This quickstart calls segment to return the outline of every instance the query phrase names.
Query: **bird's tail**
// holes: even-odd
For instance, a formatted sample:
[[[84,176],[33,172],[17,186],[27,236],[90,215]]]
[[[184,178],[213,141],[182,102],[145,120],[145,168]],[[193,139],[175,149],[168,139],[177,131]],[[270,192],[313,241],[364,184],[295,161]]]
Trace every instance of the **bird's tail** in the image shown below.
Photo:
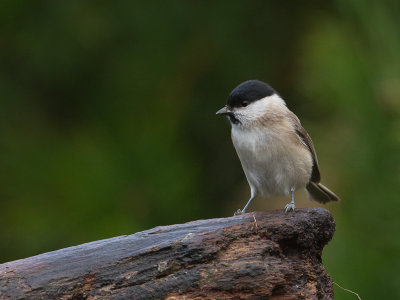
[[[340,200],[338,196],[326,187],[320,183],[316,183],[310,181],[306,187],[306,189],[310,198],[320,203],[324,203],[324,204],[331,201],[338,201]]]

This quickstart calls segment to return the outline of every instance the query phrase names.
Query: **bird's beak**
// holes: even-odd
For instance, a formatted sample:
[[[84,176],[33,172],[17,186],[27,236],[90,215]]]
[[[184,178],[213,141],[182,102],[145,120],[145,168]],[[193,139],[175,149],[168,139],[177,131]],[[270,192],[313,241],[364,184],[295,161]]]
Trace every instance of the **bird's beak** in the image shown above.
[[[225,115],[230,113],[230,112],[227,107],[228,106],[224,106],[224,107],[217,111],[216,114],[219,115]]]

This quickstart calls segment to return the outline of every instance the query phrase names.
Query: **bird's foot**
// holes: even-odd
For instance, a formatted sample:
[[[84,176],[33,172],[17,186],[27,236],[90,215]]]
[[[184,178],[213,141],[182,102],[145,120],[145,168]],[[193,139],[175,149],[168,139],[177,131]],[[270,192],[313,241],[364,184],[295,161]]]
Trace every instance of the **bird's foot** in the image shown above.
[[[241,209],[238,209],[234,214],[234,216],[237,216],[242,214],[243,213]]]
[[[285,213],[287,213],[291,211],[294,211],[295,209],[295,204],[292,202],[288,203],[285,207]]]

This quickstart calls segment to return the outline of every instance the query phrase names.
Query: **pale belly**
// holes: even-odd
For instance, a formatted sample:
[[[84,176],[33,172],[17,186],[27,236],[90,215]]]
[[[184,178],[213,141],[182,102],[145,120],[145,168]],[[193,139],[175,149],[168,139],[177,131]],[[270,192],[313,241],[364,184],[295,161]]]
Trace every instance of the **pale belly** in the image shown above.
[[[276,195],[286,195],[290,193],[291,188],[297,189],[305,187],[309,181],[312,169],[312,158],[310,152],[301,142],[297,137],[294,132],[278,133],[271,132],[267,130],[259,131],[244,131],[232,128],[232,140],[242,165],[243,169],[252,191],[252,195],[260,195],[264,197],[268,197]]]

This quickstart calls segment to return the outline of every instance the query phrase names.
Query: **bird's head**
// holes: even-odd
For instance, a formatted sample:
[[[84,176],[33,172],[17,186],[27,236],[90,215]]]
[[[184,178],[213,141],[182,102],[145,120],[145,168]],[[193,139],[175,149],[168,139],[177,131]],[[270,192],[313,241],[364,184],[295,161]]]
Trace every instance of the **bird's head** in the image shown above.
[[[245,127],[249,126],[257,120],[270,112],[272,108],[276,106],[276,104],[285,105],[284,100],[276,93],[274,89],[267,84],[258,80],[248,80],[238,85],[228,96],[227,104],[215,113],[218,115],[226,115],[233,126],[241,126]]]

